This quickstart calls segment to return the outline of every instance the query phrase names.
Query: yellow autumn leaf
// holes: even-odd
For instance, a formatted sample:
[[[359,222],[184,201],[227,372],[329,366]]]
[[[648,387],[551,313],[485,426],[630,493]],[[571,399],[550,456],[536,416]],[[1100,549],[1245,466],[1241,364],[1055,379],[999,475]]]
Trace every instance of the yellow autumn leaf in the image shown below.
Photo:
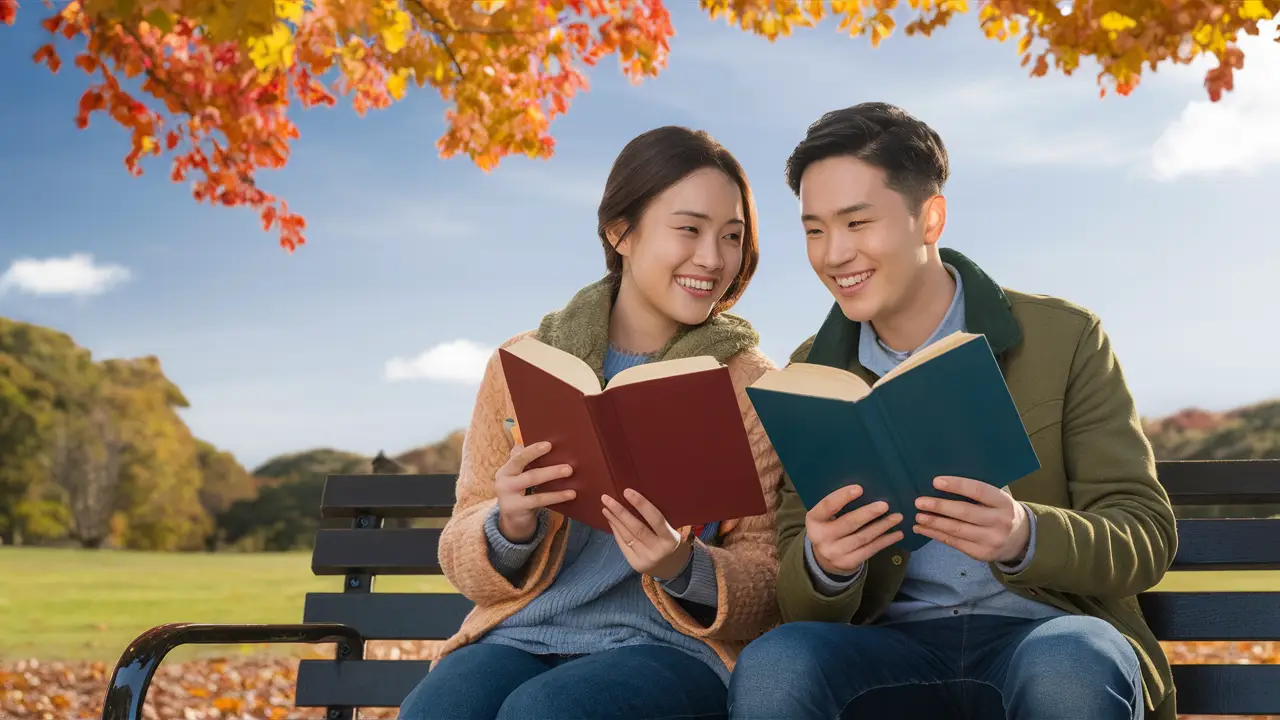
[[[873,20],[871,31],[871,42],[873,47],[877,47],[881,41],[891,35],[895,27],[895,22],[892,17],[886,13],[879,13]]]
[[[1019,42],[1017,54],[1022,55],[1028,52],[1033,42],[1033,35],[1029,32],[1024,34],[1023,34]]]
[[[771,14],[763,18],[759,27],[760,32],[768,39],[772,40],[778,35],[777,22],[773,15]]]
[[[386,85],[387,91],[394,99],[399,100],[404,97],[406,91],[408,75],[411,73],[408,68],[401,68],[388,77]]]
[[[1251,20],[1271,19],[1273,15],[1271,11],[1264,5],[1263,0],[1244,0],[1238,14],[1242,19]]]
[[[275,0],[275,14],[279,19],[295,23],[301,22],[303,13],[303,0]]]
[[[147,136],[143,136],[140,143],[140,149],[142,153],[149,153],[154,151],[157,147],[157,143],[154,137],[149,135]]]
[[[389,52],[394,53],[405,47],[409,33],[412,29],[412,18],[407,12],[397,9],[392,15],[392,20],[390,24],[383,26],[380,33],[385,47]]]
[[[248,43],[250,59],[258,69],[264,72],[286,69],[293,64],[294,52],[293,34],[284,23],[277,23],[269,35],[251,38]]]
[[[1134,19],[1115,11],[1111,11],[1103,15],[1099,18],[1099,23],[1102,28],[1110,32],[1117,32],[1136,27],[1137,23]]]

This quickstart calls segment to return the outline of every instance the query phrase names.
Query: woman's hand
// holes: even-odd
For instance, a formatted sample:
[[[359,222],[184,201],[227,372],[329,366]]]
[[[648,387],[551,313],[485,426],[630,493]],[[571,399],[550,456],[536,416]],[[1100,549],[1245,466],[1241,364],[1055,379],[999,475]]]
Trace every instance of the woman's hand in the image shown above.
[[[573,473],[570,465],[560,465],[524,470],[529,463],[551,451],[550,442],[540,442],[528,447],[518,444],[513,447],[508,460],[497,472],[495,478],[495,492],[499,507],[498,529],[507,540],[517,544],[528,542],[535,534],[537,527],[537,509],[574,499],[577,493],[572,489],[553,492],[538,493],[531,490],[537,486],[554,479],[567,477]]]
[[[692,550],[691,545],[681,541],[680,533],[670,526],[656,507],[635,490],[626,489],[623,496],[643,516],[643,521],[637,518],[620,503],[607,495],[602,496],[603,512],[612,529],[615,540],[628,562],[637,572],[650,575],[660,580],[669,580],[679,574],[689,560]]]

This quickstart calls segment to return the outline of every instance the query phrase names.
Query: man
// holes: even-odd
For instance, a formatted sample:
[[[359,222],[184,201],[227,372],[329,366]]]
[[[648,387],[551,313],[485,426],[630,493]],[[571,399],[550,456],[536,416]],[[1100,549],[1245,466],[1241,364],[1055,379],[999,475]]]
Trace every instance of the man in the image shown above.
[[[822,327],[790,359],[848,369],[870,382],[927,345],[957,330],[984,334],[997,357],[1042,467],[1002,490],[969,478],[937,477],[936,487],[971,498],[975,503],[922,498],[909,516],[887,516],[882,502],[837,516],[861,491],[856,486],[839,489],[807,512],[788,478],[782,487],[777,518],[779,558],[778,597],[784,624],[749,645],[737,663],[730,686],[731,717],[740,718],[1015,718],[1019,720],[1098,720],[1176,717],[1169,664],[1141,615],[1134,596],[1158,584],[1176,553],[1176,527],[1168,497],[1156,479],[1153,455],[1119,366],[1096,316],[1064,300],[1003,289],[963,254],[937,246],[946,221],[947,154],[938,135],[925,124],[893,105],[867,103],[826,114],[813,125],[787,162],[787,182],[799,199],[810,264],[836,300]],[[933,541],[910,555],[893,547],[906,523]]]

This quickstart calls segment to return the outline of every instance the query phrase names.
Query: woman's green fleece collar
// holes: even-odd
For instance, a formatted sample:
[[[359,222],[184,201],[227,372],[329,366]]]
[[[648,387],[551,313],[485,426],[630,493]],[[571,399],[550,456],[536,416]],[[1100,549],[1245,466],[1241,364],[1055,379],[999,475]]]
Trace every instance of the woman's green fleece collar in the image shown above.
[[[580,358],[594,370],[603,385],[603,366],[609,340],[609,327],[616,283],[607,277],[580,289],[565,307],[544,316],[535,334],[538,340]],[[652,356],[652,360],[666,360],[708,355],[723,363],[740,352],[759,346],[759,335],[746,320],[736,315],[721,312],[698,325],[681,327],[662,349]]]

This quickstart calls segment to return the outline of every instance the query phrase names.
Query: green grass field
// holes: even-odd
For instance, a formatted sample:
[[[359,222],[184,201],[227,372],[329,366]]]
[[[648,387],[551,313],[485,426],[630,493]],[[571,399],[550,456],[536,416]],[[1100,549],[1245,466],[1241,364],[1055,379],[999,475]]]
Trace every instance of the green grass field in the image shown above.
[[[0,547],[0,659],[99,659],[113,661],[136,635],[155,625],[170,622],[255,623],[301,622],[304,595],[313,591],[341,592],[341,577],[313,577],[308,553],[215,554],[155,553]],[[374,588],[379,591],[414,592],[451,592],[451,586],[441,577],[389,577],[378,578]],[[197,650],[182,650],[173,657],[190,657]],[[229,648],[203,648],[204,652],[226,653]]]
[[[0,659],[97,659],[113,661],[133,637],[150,627],[167,622],[259,623],[300,621],[305,593],[313,591],[340,591],[340,578],[311,576],[307,553],[219,554],[193,554],[0,548]],[[1213,573],[1172,573],[1158,590],[1209,590],[1280,591],[1280,573]],[[377,591],[414,592],[447,592],[452,589],[442,577],[384,577],[377,580]],[[175,658],[192,656],[197,650],[175,652]],[[202,651],[227,653],[224,648],[206,648]]]

